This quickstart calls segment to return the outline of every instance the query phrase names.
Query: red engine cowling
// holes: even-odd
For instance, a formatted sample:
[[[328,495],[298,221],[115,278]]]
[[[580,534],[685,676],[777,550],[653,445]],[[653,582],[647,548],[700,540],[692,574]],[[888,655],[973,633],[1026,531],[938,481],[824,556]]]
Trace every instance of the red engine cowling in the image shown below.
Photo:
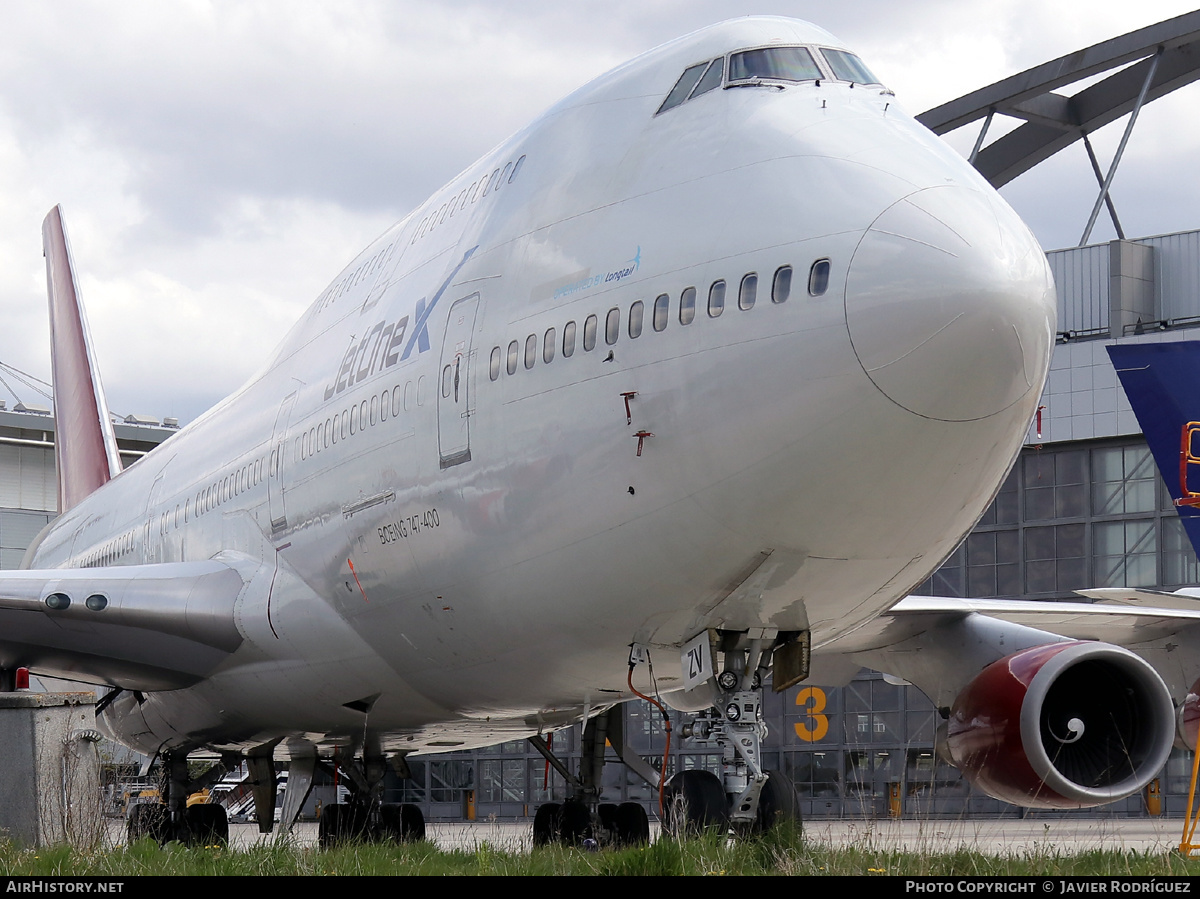
[[[1175,709],[1164,682],[1149,664],[1121,647],[1092,642],[1064,642],[1029,648],[992,663],[971,682],[955,701],[946,730],[945,751],[972,783],[993,797],[1030,808],[1083,808],[1116,801],[1146,786],[1164,766],[1174,741]]]

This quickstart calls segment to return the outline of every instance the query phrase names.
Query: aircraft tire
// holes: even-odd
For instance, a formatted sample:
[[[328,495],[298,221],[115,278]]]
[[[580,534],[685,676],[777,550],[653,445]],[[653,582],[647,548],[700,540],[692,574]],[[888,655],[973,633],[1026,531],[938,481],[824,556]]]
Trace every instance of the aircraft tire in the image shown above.
[[[590,808],[583,801],[572,799],[563,803],[561,808],[560,829],[562,843],[566,846],[580,846],[585,840],[593,837],[593,831]]]
[[[790,824],[799,825],[801,821],[801,813],[799,799],[793,782],[779,771],[767,770],[768,779],[760,794],[755,830],[760,833],[764,833],[781,824]]]
[[[185,808],[184,817],[187,834],[187,841],[190,845],[207,846],[228,844],[229,824],[225,808],[219,804],[203,803]]]
[[[533,824],[533,846],[540,847],[550,845],[558,839],[560,830],[561,812],[562,806],[557,803],[545,803],[537,809]]]
[[[617,807],[614,820],[617,843],[622,846],[637,846],[649,844],[650,832],[649,820],[646,810],[637,802],[624,802]]]
[[[169,823],[168,809],[163,803],[137,803],[130,809],[127,819],[127,842],[131,844],[141,839],[148,837],[161,845],[168,841]]]
[[[597,813],[601,826],[611,834],[615,840],[616,830],[616,817],[618,806],[614,803],[600,803],[597,809]]]
[[[365,829],[351,805],[344,803],[326,805],[322,810],[318,823],[318,844],[321,849],[327,849],[344,842],[356,840],[364,840],[366,836]]]
[[[406,803],[401,805],[401,820],[405,842],[416,842],[423,841],[426,836],[426,829],[425,820],[420,807],[414,804]]]
[[[676,773],[668,782],[665,789],[665,817],[663,823],[664,830],[675,837],[712,828],[725,828],[728,824],[728,802],[720,779],[713,773],[702,770],[685,770]]]
[[[383,804],[380,815],[381,837],[386,840],[398,843],[418,842],[425,838],[425,823],[423,815],[419,807],[412,804]]]

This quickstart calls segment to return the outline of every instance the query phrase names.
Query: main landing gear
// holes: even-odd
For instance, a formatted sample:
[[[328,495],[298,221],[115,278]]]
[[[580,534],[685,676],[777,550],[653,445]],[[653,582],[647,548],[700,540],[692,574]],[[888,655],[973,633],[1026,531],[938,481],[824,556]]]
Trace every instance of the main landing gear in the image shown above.
[[[540,736],[528,738],[530,742],[566,780],[571,789],[572,796],[563,803],[545,803],[537,809],[533,826],[533,840],[535,847],[559,843],[570,846],[591,845],[642,845],[649,842],[650,831],[649,818],[643,806],[635,802],[599,803],[600,789],[606,744],[613,747],[623,763],[653,786],[658,786],[658,773],[627,746],[624,739],[624,721],[621,706],[616,706],[588,720],[584,727],[579,776],[574,776]]]
[[[227,773],[245,762],[249,770],[248,786],[252,789],[260,833],[269,833],[273,829],[278,794],[272,742],[244,756],[232,752],[197,777],[190,777],[186,751],[168,751],[161,754],[162,771],[159,798],[130,805],[127,815],[127,836],[130,843],[148,836],[161,844],[173,841],[196,847],[227,843],[230,826],[223,806],[209,803],[188,804],[188,797],[219,781]],[[349,791],[349,802],[326,805],[318,820],[319,845],[324,848],[346,841],[409,842],[425,839],[425,823],[421,810],[415,805],[382,803],[383,782],[387,761],[381,752],[374,752],[339,763],[338,768]],[[297,752],[292,755],[280,819],[285,832],[295,823],[312,788],[316,767],[327,764],[318,760],[314,752]],[[400,777],[411,776],[402,755],[390,760]]]
[[[188,804],[188,797],[218,782],[227,772],[240,763],[240,756],[225,756],[198,777],[192,778],[189,773],[186,752],[172,751],[162,753],[162,779],[159,792],[161,800],[138,802],[128,808],[126,826],[129,843],[148,836],[161,844],[173,841],[195,846],[219,845],[228,842],[229,826],[225,809],[221,805],[206,803]]]
[[[413,804],[382,803],[383,783],[387,762],[381,753],[338,764],[350,793],[348,802],[325,806],[318,820],[318,838],[320,847],[327,848],[347,841],[378,842],[415,842],[425,839],[425,822],[420,808]],[[411,775],[403,756],[393,756],[392,764],[403,779]]]

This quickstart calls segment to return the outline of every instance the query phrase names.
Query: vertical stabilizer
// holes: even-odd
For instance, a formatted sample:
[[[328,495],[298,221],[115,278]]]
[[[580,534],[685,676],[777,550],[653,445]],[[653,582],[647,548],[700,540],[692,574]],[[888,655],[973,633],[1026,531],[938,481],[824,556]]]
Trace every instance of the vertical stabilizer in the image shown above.
[[[121,471],[114,434],[79,293],[60,207],[56,205],[43,221],[43,246],[47,269],[54,403],[56,422],[55,450],[58,484],[58,504],[60,513],[70,509]]]
[[[1188,536],[1200,556],[1200,400],[1200,341],[1172,341],[1163,343],[1120,344],[1107,347],[1108,352]]]

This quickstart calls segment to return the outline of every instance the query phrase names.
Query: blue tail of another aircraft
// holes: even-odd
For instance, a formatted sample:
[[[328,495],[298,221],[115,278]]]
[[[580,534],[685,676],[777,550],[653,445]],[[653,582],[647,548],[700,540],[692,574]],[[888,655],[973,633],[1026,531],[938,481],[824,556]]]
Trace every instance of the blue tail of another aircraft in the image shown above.
[[[1200,556],[1200,341],[1116,345],[1107,347],[1111,359],[1193,546]]]

